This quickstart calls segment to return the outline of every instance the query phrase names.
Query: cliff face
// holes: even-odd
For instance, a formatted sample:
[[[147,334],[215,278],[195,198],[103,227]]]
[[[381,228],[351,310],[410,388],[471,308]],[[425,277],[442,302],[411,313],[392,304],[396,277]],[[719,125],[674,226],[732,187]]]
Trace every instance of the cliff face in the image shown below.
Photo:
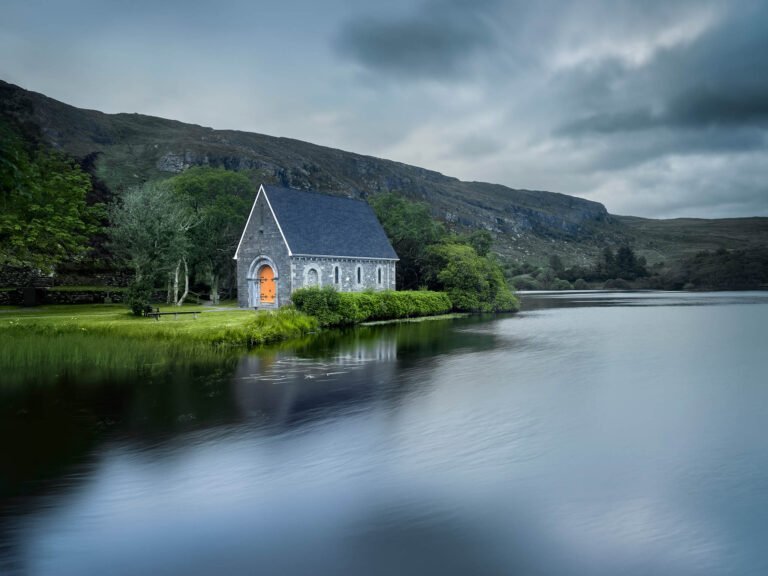
[[[501,244],[512,244],[512,239],[532,235],[562,239],[583,239],[593,233],[593,228],[609,221],[610,217],[602,204],[561,194],[539,191],[517,190],[498,185],[475,182],[466,182],[418,167],[315,145],[300,141],[245,132],[212,129],[165,119],[134,114],[106,114],[96,111],[79,109],[0,81],[0,116],[22,128],[28,136],[40,139],[80,159],[97,153],[96,169],[98,176],[112,188],[117,190],[151,178],[168,176],[195,165],[209,165],[250,172],[255,179],[297,188],[358,197],[396,190],[411,198],[428,202],[437,217],[460,226],[486,229],[500,235]]]
[[[29,138],[45,141],[77,158],[95,158],[95,174],[113,190],[117,191],[149,179],[167,177],[194,165],[209,165],[247,172],[256,181],[355,197],[362,197],[388,191],[398,191],[413,199],[428,202],[436,216],[451,224],[466,228],[481,228],[494,232],[497,250],[502,256],[545,262],[550,254],[557,253],[567,262],[582,263],[590,261],[603,245],[631,241],[642,254],[647,243],[652,260],[664,257],[651,242],[652,228],[633,226],[631,222],[610,215],[602,204],[558,193],[513,189],[501,185],[477,182],[465,182],[430,170],[290,139],[229,130],[218,130],[171,120],[135,114],[109,114],[76,108],[0,80],[0,119],[13,124]]]

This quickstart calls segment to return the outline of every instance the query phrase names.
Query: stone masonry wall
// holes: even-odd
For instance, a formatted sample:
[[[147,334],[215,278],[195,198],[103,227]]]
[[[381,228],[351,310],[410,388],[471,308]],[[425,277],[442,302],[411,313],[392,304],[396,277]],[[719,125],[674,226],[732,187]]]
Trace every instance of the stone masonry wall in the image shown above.
[[[248,276],[254,261],[267,257],[274,266],[277,279],[277,307],[289,303],[291,293],[296,289],[309,285],[310,281],[310,269],[317,271],[318,286],[334,286],[340,291],[395,290],[395,262],[383,260],[289,256],[288,249],[263,194],[258,197],[246,227],[238,254],[237,271],[238,305],[242,307],[249,307],[249,287]],[[339,283],[335,282],[335,267],[339,268]],[[357,282],[357,267],[361,270],[361,282]],[[379,284],[379,270],[381,270],[381,281]]]
[[[318,272],[319,287],[334,286],[337,290],[345,292],[362,291],[370,289],[377,290],[395,290],[395,263],[391,261],[379,260],[345,258],[299,257],[295,256],[291,258],[292,266],[291,282],[294,290],[311,285],[311,276],[309,271],[313,269]],[[339,283],[335,282],[335,267],[339,267]],[[357,282],[357,267],[361,269],[361,283]],[[378,269],[381,269],[381,283],[378,282]]]
[[[266,256],[270,258],[274,264],[277,281],[277,305],[281,305],[290,301],[291,285],[290,287],[291,269],[288,251],[279,229],[263,194],[258,197],[258,201],[254,207],[246,227],[238,255],[237,266],[237,280],[238,302],[240,307],[249,307],[248,280],[248,273],[253,262],[260,257]]]

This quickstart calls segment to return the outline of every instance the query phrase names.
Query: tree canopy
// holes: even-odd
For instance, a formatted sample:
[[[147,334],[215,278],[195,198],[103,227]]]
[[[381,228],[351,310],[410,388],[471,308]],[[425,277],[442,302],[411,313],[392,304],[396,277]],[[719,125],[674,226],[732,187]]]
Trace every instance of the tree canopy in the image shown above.
[[[421,203],[411,202],[396,193],[386,193],[372,197],[371,204],[388,237],[400,259],[397,266],[397,284],[399,289],[406,290],[418,289],[424,286],[427,280],[424,275],[428,257],[428,248],[445,237],[447,233],[444,227],[433,219],[427,206]]]
[[[255,186],[246,175],[218,168],[194,167],[169,180],[169,184],[179,201],[189,206],[196,216],[197,224],[189,233],[191,263],[198,281],[209,286],[213,302],[218,303],[221,280],[231,285],[234,277],[233,257],[256,191]]]
[[[87,250],[89,236],[95,232],[100,206],[87,206],[86,197],[91,188],[90,178],[70,159],[61,153],[43,149],[29,149],[8,127],[0,126],[0,265],[41,269],[51,273],[60,262],[75,259]]]
[[[467,235],[449,234],[441,224],[433,220],[426,205],[409,201],[397,194],[389,193],[373,198],[372,204],[400,259],[398,266],[398,287],[403,290],[425,288],[447,292],[457,310],[490,312],[515,310],[519,305],[507,284],[500,266],[490,252],[493,238],[490,233],[484,230],[475,231]]]
[[[167,183],[161,182],[150,182],[127,190],[123,195],[120,202],[112,206],[110,215],[113,251],[127,261],[134,270],[137,280],[149,279],[153,284],[164,274],[172,269],[180,258],[188,254],[190,247],[188,232],[195,223],[195,215],[189,206],[177,198]]]

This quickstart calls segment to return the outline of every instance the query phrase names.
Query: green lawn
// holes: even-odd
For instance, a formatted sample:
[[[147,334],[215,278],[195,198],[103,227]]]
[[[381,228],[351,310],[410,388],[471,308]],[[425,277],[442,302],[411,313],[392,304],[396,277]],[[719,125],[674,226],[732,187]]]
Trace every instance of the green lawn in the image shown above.
[[[300,336],[315,329],[317,324],[313,318],[290,309],[281,309],[275,312],[240,309],[230,305],[215,309],[209,306],[186,305],[182,307],[160,306],[160,312],[186,311],[200,311],[196,318],[192,315],[164,316],[159,320],[132,316],[122,304],[100,305],[54,305],[31,308],[4,308],[0,315],[0,338],[32,334],[52,336],[71,333],[86,333],[139,339],[174,340],[223,345],[256,346]]]

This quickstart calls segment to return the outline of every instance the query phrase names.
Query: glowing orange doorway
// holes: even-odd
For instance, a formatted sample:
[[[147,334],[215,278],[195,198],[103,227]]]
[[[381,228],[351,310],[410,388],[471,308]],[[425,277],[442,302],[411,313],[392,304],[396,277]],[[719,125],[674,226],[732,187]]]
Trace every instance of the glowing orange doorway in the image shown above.
[[[275,287],[274,272],[270,266],[266,265],[259,270],[260,294],[260,303],[274,303],[275,301],[276,285]]]

